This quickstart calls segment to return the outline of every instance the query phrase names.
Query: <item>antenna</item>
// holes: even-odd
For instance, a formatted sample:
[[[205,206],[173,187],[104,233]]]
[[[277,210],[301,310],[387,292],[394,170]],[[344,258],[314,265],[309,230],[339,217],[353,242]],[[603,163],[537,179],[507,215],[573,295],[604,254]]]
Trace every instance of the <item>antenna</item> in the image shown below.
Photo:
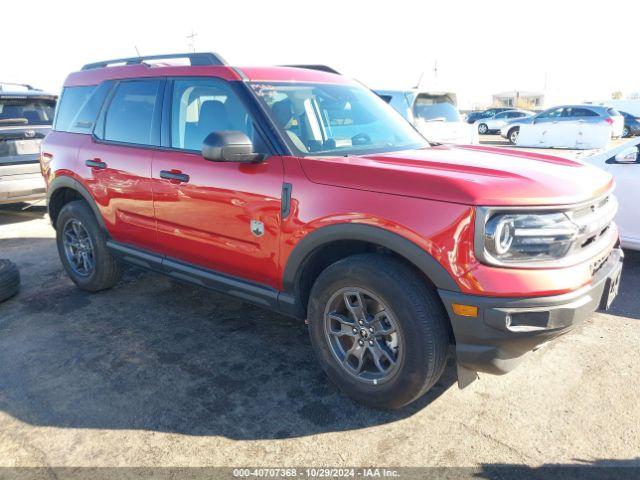
[[[420,89],[420,85],[421,85],[424,74],[424,70],[420,75],[417,83],[415,87],[413,88],[417,89]]]
[[[197,35],[197,33],[192,29],[191,33],[185,37],[188,39],[188,48],[193,52],[195,52],[195,38]]]
[[[138,57],[141,57],[141,55],[137,47],[137,46],[134,45],[134,48]]]

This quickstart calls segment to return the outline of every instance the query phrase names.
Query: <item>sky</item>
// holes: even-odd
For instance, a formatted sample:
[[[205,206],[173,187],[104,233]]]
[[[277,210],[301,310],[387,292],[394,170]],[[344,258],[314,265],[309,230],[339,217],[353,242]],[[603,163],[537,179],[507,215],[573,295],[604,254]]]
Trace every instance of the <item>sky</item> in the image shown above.
[[[216,51],[234,66],[309,63],[325,63],[375,89],[412,88],[422,76],[421,88],[456,92],[461,109],[490,104],[492,94],[512,90],[546,92],[547,104],[605,100],[615,91],[622,91],[625,95],[640,91],[640,63],[636,55],[640,45],[640,0],[579,1],[564,0],[418,1],[390,0],[255,1],[249,0],[170,1],[29,1],[29,13],[22,2],[9,2],[2,6],[3,23],[0,32],[0,81],[22,82],[59,93],[67,74],[90,62],[114,58],[142,55],[196,51]],[[195,32],[193,44],[187,36]]]

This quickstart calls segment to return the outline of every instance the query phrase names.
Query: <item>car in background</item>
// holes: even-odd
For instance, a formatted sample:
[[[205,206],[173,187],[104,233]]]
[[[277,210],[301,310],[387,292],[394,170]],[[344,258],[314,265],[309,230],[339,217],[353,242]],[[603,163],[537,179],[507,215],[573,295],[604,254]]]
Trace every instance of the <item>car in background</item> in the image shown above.
[[[622,145],[613,151],[603,155],[595,155],[584,157],[584,161],[609,173],[614,177],[616,185],[616,194],[619,204],[619,208],[615,220],[620,232],[620,240],[623,248],[640,251],[640,224],[637,209],[640,202],[640,155],[637,145],[631,147]]]
[[[624,117],[615,109],[607,106],[595,105],[565,105],[550,108],[533,116],[514,120],[507,122],[500,130],[500,135],[504,138],[508,139],[512,144],[516,144],[521,125],[529,124],[548,123],[552,125],[562,122],[572,122],[591,123],[595,124],[603,122],[609,124],[612,128],[612,137],[617,138],[621,137],[623,133],[624,123]]]
[[[457,106],[457,99],[455,93],[449,92],[430,92],[414,89],[410,90],[375,90],[376,94],[388,103],[416,128],[429,142],[441,144],[479,144],[476,129],[464,122]]]
[[[473,111],[468,113],[466,117],[467,123],[472,124],[479,120],[492,117],[499,113],[504,111],[513,110],[513,107],[494,107],[485,110],[479,111]]]
[[[516,119],[520,119],[533,116],[533,112],[522,110],[508,110],[506,111],[500,112],[490,117],[477,120],[474,125],[477,127],[478,133],[482,135],[497,132],[508,122]]]
[[[46,187],[40,171],[39,157],[41,140],[50,132],[53,121],[57,96],[34,88],[28,85],[18,84],[0,83],[0,204],[16,203],[41,199],[45,197]]]
[[[624,125],[622,135],[624,137],[628,137],[640,135],[640,115],[633,115],[627,112],[621,111],[620,112],[624,119]]]

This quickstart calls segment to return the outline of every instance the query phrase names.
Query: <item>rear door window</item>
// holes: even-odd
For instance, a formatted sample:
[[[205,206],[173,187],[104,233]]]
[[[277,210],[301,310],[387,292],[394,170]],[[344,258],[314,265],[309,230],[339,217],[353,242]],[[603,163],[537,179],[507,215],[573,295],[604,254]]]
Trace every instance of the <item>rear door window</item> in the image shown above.
[[[120,82],[115,89],[112,99],[107,110],[104,122],[104,140],[139,145],[159,145],[159,129],[153,127],[159,123],[160,114],[159,95],[162,83],[160,80],[133,80]]]
[[[598,116],[598,114],[594,111],[590,109],[586,108],[578,107],[572,107],[568,109],[570,113],[566,116],[575,117],[591,117]]]

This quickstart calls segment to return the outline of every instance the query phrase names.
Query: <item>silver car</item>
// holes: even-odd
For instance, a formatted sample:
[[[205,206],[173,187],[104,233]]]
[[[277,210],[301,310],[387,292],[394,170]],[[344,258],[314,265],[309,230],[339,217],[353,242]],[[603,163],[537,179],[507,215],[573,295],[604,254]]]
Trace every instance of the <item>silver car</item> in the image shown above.
[[[607,122],[612,128],[612,137],[617,138],[622,136],[624,125],[624,117],[615,109],[607,106],[586,104],[588,105],[570,105],[558,106],[548,109],[533,116],[521,119],[517,119],[507,122],[500,130],[501,136],[507,139],[515,145],[519,134],[520,126],[527,124],[549,123],[554,124],[573,121],[573,122],[596,123]]]
[[[479,134],[483,135],[494,132],[500,131],[503,126],[507,123],[514,120],[529,117],[534,115],[533,112],[522,110],[518,110],[514,109],[500,112],[490,117],[480,119],[475,122]]]
[[[45,184],[40,171],[40,143],[51,129],[56,103],[57,96],[33,88],[27,85],[20,85],[0,83],[0,204],[15,203],[43,199],[45,194]]]

